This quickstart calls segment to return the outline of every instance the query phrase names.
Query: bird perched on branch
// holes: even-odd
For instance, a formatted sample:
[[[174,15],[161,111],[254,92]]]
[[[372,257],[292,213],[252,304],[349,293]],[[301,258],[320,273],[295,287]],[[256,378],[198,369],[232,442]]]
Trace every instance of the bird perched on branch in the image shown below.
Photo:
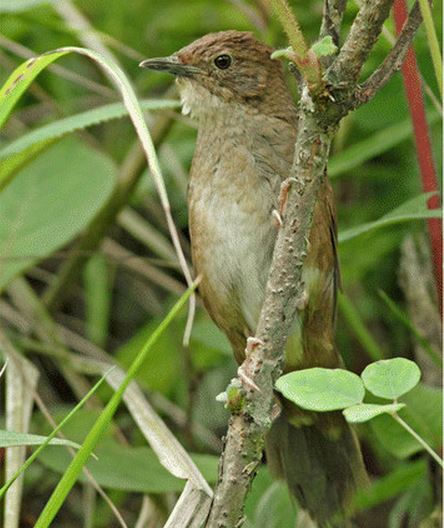
[[[237,362],[243,362],[248,337],[254,336],[262,306],[277,233],[283,212],[278,202],[282,182],[288,178],[292,164],[298,124],[297,109],[285,81],[281,64],[269,57],[273,50],[259,41],[249,32],[225,31],[204,36],[169,57],[142,61],[142,67],[169,72],[176,75],[184,112],[198,121],[198,137],[190,175],[188,198],[193,265],[201,277],[200,294],[211,317],[230,339]],[[345,520],[337,521],[345,511],[354,492],[366,478],[359,446],[353,432],[339,413],[308,413],[283,399],[281,415],[273,424],[266,440],[266,458],[272,472],[285,479],[292,494],[320,527],[346,526]],[[334,346],[335,301],[339,278],[336,244],[335,208],[331,186],[326,178],[321,188],[315,208],[307,256],[304,263],[303,276],[307,294],[305,306],[298,312],[285,352],[285,371],[318,366],[332,368],[340,366],[341,360]]]

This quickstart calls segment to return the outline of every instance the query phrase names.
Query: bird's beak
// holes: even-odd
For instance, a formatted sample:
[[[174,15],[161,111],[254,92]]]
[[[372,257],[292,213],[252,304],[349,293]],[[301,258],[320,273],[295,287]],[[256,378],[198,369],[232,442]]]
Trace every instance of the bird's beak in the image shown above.
[[[197,73],[202,72],[200,68],[182,63],[180,59],[176,55],[172,55],[167,57],[147,59],[143,61],[138,65],[142,68],[146,68],[158,71],[165,71],[178,76],[184,76],[189,77]]]

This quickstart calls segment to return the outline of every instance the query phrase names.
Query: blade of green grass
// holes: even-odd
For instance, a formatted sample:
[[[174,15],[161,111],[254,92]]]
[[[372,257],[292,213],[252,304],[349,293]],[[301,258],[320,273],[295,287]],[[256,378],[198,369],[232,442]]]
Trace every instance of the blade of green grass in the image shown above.
[[[428,0],[419,0],[420,7],[426,32],[428,44],[433,64],[438,86],[442,98],[443,92],[443,83],[442,79],[443,75],[442,61],[439,43],[435,29],[430,5]]]
[[[66,55],[70,51],[59,50],[30,59],[18,66],[10,76],[0,90],[0,130],[9,116],[13,108],[30,84],[39,74],[42,70],[62,56]]]
[[[24,446],[39,446],[43,444],[48,437],[46,436],[24,433],[18,433],[14,431],[0,429],[0,447],[2,448]],[[54,439],[50,439],[50,445],[68,446],[77,449],[81,446],[75,442],[66,439],[56,438]]]
[[[439,218],[443,215],[441,209],[428,209],[427,202],[435,193],[431,192],[422,194],[405,202],[398,207],[383,216],[379,219],[373,222],[369,222],[341,231],[338,236],[339,244],[363,234],[387,226],[414,220],[434,218]]]
[[[110,368],[92,388],[68,414],[52,432],[47,436],[45,441],[41,444],[25,462],[4,485],[0,489],[0,501],[6,492],[15,481],[34,461],[45,448],[49,445],[56,435],[86,402],[97,390],[106,378],[107,374],[112,371],[114,367]],[[67,443],[64,440],[61,442]],[[73,444],[77,447],[78,444]]]
[[[335,178],[350,172],[353,169],[361,165],[367,161],[378,156],[411,137],[412,133],[412,124],[410,118],[375,133],[369,137],[350,146],[332,156],[328,164],[328,173],[331,178]],[[429,126],[439,121],[441,116],[435,112],[429,116]]]
[[[123,381],[111,398],[85,439],[82,446],[70,464],[62,478],[46,504],[35,525],[35,528],[45,528],[49,526],[59,510],[68,494],[75,483],[82,469],[91,453],[97,444],[101,436],[111,422],[114,415],[122,399],[125,390],[145,360],[147,355],[156,342],[179,312],[197,287],[197,283],[194,283],[185,293],[173,307],[147,341],[129,368]]]

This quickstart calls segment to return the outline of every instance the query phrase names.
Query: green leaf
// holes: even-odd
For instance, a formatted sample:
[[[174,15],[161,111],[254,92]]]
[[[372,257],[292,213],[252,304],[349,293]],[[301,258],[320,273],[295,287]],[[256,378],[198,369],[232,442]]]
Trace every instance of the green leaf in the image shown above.
[[[401,397],[401,401],[407,405],[399,412],[399,416],[436,450],[440,449],[442,445],[442,397],[440,389],[420,384],[409,393]],[[371,421],[370,426],[378,441],[394,456],[401,459],[406,458],[422,450],[421,445],[390,416],[382,415]]]
[[[0,190],[7,185],[17,170],[37,154],[65,135],[109,120],[121,118],[129,114],[124,104],[120,103],[112,103],[64,118],[55,121],[23,135],[0,150]],[[181,104],[177,101],[171,100],[142,100],[140,104],[143,110],[157,110],[169,108],[176,108]]]
[[[286,48],[274,50],[270,57],[273,60],[278,59],[285,58],[289,60],[292,60],[292,56],[294,59],[294,52],[292,47],[291,46]]]
[[[365,392],[361,379],[354,373],[341,369],[312,368],[303,370],[291,372],[278,379],[276,383],[276,387],[285,397],[304,409],[322,412],[327,411],[340,410],[355,404],[362,402]]]
[[[442,215],[442,209],[428,209],[427,202],[436,193],[433,192],[420,195],[404,203],[400,206],[393,210],[374,222],[368,222],[340,232],[338,238],[339,242],[341,243],[354,238],[360,235],[386,226],[405,222],[413,220],[432,218],[440,218]]]
[[[365,139],[354,144],[332,156],[328,164],[328,172],[331,179],[349,172],[351,175],[353,169],[391,149],[400,143],[410,138],[412,133],[412,123],[410,118],[405,120],[392,126],[387,127]],[[432,113],[428,118],[429,126],[439,121],[442,117],[437,113]]]
[[[364,370],[361,375],[363,381],[366,388],[374,395],[383,398],[394,400],[413,389],[419,382],[421,375],[419,367],[412,361],[405,358],[392,358],[394,359],[382,360],[369,364]]]
[[[24,92],[30,84],[44,68],[62,56],[68,53],[65,51],[58,51],[41,55],[35,58],[31,58],[17,67],[7,80],[0,90],[0,129],[2,128],[14,106]]]
[[[330,56],[336,53],[338,49],[334,43],[332,37],[329,35],[312,45],[311,49],[315,54],[318,57]]]
[[[162,466],[153,450],[147,447],[131,447],[120,445],[115,442],[108,440],[98,445],[94,452],[97,456],[96,460],[91,459],[86,466],[101,486],[117,490],[145,493],[179,492],[183,489],[184,481],[173,476]],[[66,452],[47,449],[45,453],[41,455],[41,459],[44,464],[56,473],[63,474],[72,460],[71,456]],[[218,460],[217,456],[203,455],[192,455],[193,460],[204,475],[206,479],[212,483],[216,482]],[[88,482],[87,477],[83,474],[78,478],[82,482]]]
[[[367,404],[364,403],[355,405],[343,410],[343,413],[347,421],[351,423],[362,423],[370,420],[384,413],[391,414],[400,410],[406,405],[402,403],[382,405],[376,404]]]
[[[104,155],[71,138],[53,147],[21,171],[13,181],[0,195],[0,290],[14,277],[48,256],[68,242],[82,230],[94,216],[111,193],[116,177],[116,169],[113,163]]]
[[[46,441],[48,437],[44,436],[31,434],[14,432],[15,431],[0,430],[0,448],[3,448],[19,446],[30,446],[41,445]],[[68,446],[78,449],[80,445],[72,441],[65,439],[54,438],[49,441],[49,445]]]

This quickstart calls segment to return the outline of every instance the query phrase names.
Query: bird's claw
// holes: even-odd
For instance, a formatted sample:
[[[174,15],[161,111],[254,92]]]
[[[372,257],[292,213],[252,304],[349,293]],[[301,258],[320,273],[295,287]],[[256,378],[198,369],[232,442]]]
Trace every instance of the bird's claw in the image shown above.
[[[285,213],[287,203],[288,199],[288,195],[292,184],[297,181],[294,177],[287,178],[281,183],[278,200],[278,209],[272,212],[273,216],[277,219],[277,227],[282,227],[283,223],[282,219]]]

